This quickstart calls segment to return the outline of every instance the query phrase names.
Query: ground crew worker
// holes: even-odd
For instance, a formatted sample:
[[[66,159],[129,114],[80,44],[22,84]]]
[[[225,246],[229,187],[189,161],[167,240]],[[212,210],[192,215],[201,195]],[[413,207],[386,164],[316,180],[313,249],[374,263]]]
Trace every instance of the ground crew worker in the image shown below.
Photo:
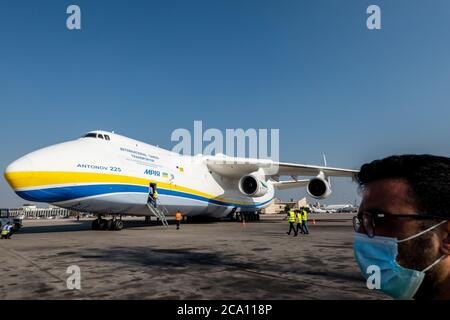
[[[177,230],[181,229],[180,228],[180,225],[181,221],[183,218],[181,212],[178,210],[176,213],[176,217],[175,215]]]
[[[147,203],[149,203],[153,205],[153,194],[154,192],[153,185],[151,182],[149,185],[149,189]]]
[[[6,224],[5,225],[2,229],[1,234],[1,239],[8,239],[10,238],[11,230],[10,222],[6,222],[8,223]]]
[[[9,233],[9,234],[8,238],[12,238],[11,237],[16,230],[16,228],[14,224],[10,224]]]
[[[297,236],[297,231],[295,229],[294,224],[296,220],[296,216],[294,210],[292,209],[290,209],[287,214],[287,218],[289,223],[289,231],[287,233],[289,236],[291,232],[291,230],[294,231],[294,237]]]
[[[309,229],[308,231],[307,223],[308,213],[306,209],[304,208],[302,211],[302,229],[304,234],[309,234]]]
[[[156,189],[156,188],[152,189],[154,190],[153,193],[153,204],[156,209],[157,206],[158,193]]]
[[[295,212],[296,212],[297,223],[296,230],[298,235],[299,232],[303,234],[304,232],[302,225],[303,217],[302,219],[302,214],[300,210],[296,210]]]

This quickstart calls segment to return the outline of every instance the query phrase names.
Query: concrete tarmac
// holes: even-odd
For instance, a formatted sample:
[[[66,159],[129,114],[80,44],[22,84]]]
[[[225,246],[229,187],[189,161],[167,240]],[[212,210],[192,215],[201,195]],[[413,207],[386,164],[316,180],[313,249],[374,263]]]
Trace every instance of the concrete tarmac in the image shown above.
[[[309,223],[310,235],[287,236],[288,223],[282,220],[283,216],[263,216],[261,221],[243,224],[235,222],[191,223],[183,224],[178,232],[173,224],[166,228],[155,223],[148,225],[142,219],[125,219],[125,228],[121,231],[94,231],[90,229],[91,220],[24,220],[24,227],[9,240],[0,240],[1,272],[0,299],[388,299],[382,293],[367,289],[354,259],[352,245],[353,239],[352,214],[311,214],[310,218],[315,220],[316,224]],[[69,290],[66,283],[69,276],[66,269],[72,265],[80,266],[81,273],[81,290]]]

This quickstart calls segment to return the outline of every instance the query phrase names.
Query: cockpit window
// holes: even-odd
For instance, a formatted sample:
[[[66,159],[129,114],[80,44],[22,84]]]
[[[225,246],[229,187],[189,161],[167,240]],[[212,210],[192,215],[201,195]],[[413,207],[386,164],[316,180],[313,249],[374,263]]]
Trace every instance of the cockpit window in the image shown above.
[[[111,140],[109,135],[97,133],[89,133],[85,135],[81,138],[91,138],[104,139],[108,141],[110,141]]]

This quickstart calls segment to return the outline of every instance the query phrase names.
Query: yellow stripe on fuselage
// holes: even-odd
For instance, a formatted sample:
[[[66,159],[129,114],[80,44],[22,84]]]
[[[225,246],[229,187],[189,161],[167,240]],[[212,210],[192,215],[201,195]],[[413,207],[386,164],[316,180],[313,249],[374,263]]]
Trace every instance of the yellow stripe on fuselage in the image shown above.
[[[6,178],[10,183],[12,188],[17,189],[40,187],[51,185],[81,183],[125,183],[143,185],[147,184],[150,180],[128,176],[124,176],[111,174],[89,173],[81,172],[53,172],[42,171],[38,172],[9,172],[4,174]]]
[[[235,200],[220,198],[213,195],[192,189],[155,180],[122,175],[97,173],[75,172],[36,171],[32,171],[28,172],[6,172],[4,176],[14,190],[30,188],[45,188],[46,186],[70,184],[109,183],[118,183],[139,185],[148,186],[150,182],[156,182],[159,187],[192,194],[212,199],[244,205],[253,204],[248,202],[238,202]]]

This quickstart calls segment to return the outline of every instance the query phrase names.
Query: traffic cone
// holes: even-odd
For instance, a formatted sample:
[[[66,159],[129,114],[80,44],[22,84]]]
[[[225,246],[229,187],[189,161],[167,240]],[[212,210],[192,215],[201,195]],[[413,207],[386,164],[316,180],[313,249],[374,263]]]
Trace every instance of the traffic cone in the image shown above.
[[[316,223],[315,224],[315,219],[313,219],[312,224],[315,225]]]
[[[246,223],[244,218],[242,221],[242,227],[246,228],[244,227],[246,227]]]

